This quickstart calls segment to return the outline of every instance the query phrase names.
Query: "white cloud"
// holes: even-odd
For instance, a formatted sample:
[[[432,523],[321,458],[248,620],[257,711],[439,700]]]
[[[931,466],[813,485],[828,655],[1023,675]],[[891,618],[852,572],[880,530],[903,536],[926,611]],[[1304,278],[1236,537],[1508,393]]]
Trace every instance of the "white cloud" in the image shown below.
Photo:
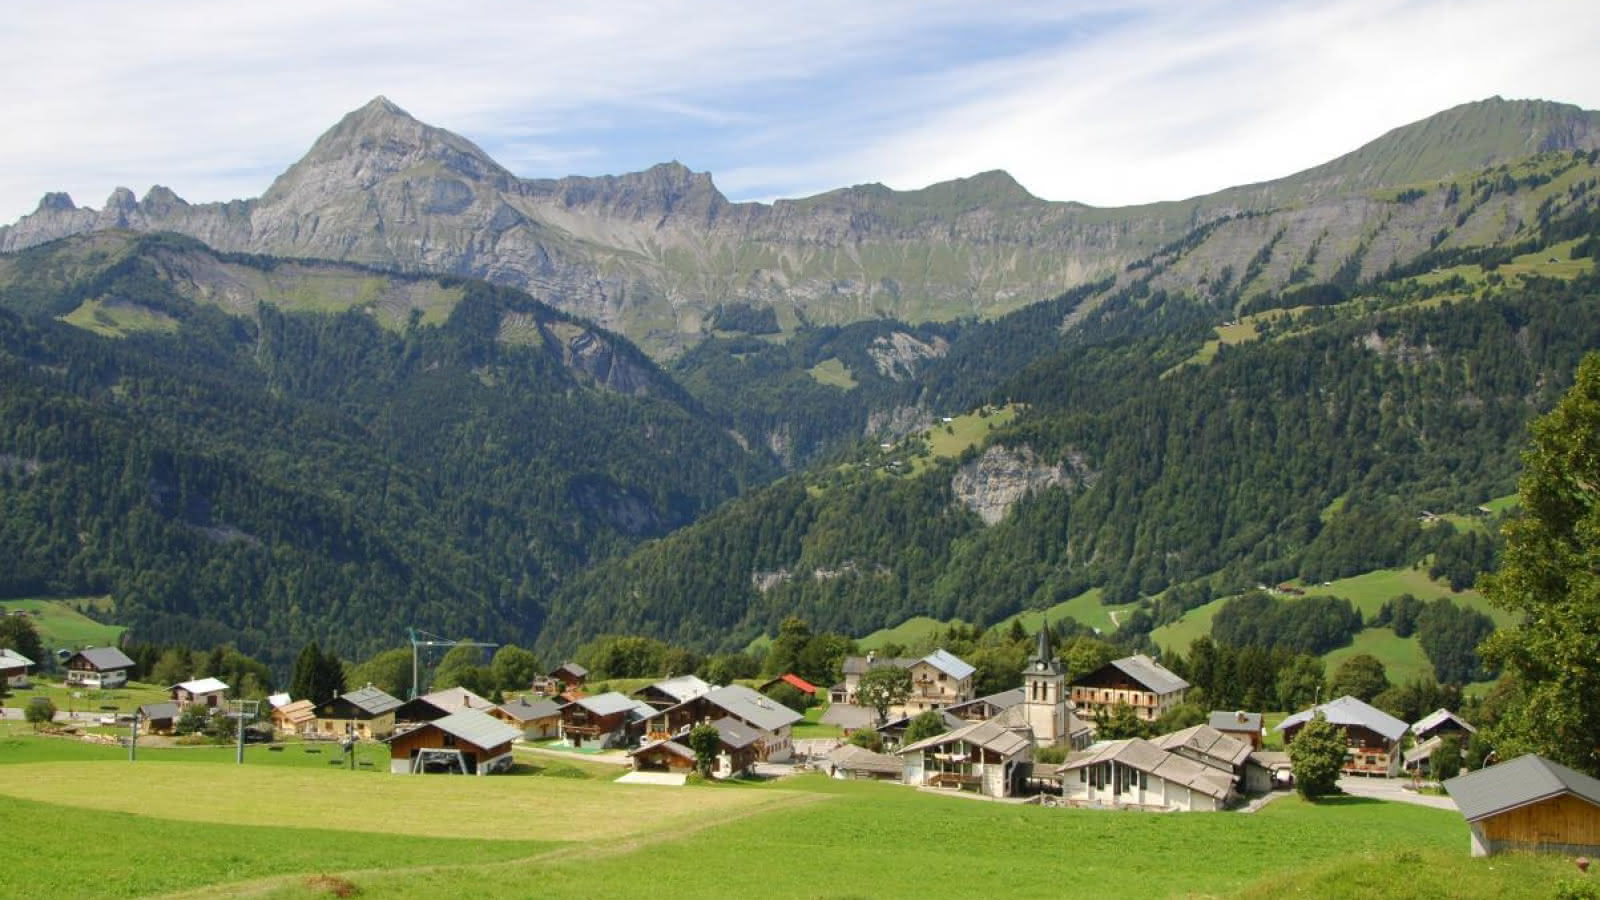
[[[580,5],[500,2],[459,6],[292,0],[266,5],[186,1],[60,3],[10,3],[0,41],[0,74],[13,86],[0,153],[0,222],[29,210],[46,190],[68,189],[78,202],[97,206],[114,187],[164,183],[195,202],[256,195],[340,116],[381,92],[423,119],[472,138],[520,175],[599,174],[673,157],[706,169],[734,196],[792,195],[870,180],[905,188],[994,168],[1006,168],[1040,195],[1109,205],[1172,198],[1289,173],[1341,154],[1385,130],[1458,103],[1495,94],[1564,100],[1599,108],[1600,5],[1528,0],[1509,12],[1495,0],[1348,0],[1298,4],[1161,2],[996,4],[820,1],[798,6],[681,0]]]

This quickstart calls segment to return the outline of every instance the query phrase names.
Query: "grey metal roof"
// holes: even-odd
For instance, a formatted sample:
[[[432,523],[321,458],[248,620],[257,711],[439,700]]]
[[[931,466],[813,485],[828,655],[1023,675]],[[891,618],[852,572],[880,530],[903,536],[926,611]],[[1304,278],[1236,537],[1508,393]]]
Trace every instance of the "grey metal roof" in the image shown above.
[[[341,695],[341,699],[374,716],[389,712],[403,705],[401,701],[378,688],[370,684],[362,688]]]
[[[1262,727],[1262,714],[1258,713],[1239,711],[1224,711],[1211,711],[1207,724],[1220,731],[1260,731]]]
[[[922,740],[902,748],[897,752],[902,755],[947,743],[959,741],[993,751],[1005,757],[1013,756],[1032,746],[1028,739],[993,721],[984,721],[968,724],[944,734]]]
[[[1422,735],[1433,729],[1437,728],[1449,721],[1453,721],[1466,731],[1475,734],[1477,729],[1466,721],[1447,709],[1440,708],[1412,725],[1410,729],[1414,734]]]
[[[1242,765],[1253,751],[1250,743],[1223,733],[1208,725],[1199,725],[1152,739],[1152,743],[1161,749],[1175,752],[1182,747],[1231,767]]]
[[[969,724],[969,720],[953,713],[947,709],[942,710],[933,710],[940,715],[945,731],[953,730]],[[919,717],[923,713],[918,713],[914,715],[905,715],[888,721],[878,727],[878,731],[889,731],[907,728],[913,719]]]
[[[683,675],[659,681],[638,690],[635,694],[654,689],[680,703],[711,692],[713,686],[694,675]]]
[[[1166,668],[1147,655],[1140,654],[1111,661],[1111,665],[1157,694],[1165,694],[1188,688],[1189,683]]]
[[[637,705],[637,701],[618,692],[613,691],[602,694],[581,698],[572,702],[598,716],[608,716],[632,710]]]
[[[969,677],[976,671],[974,667],[958,657],[943,649],[937,649],[923,658],[918,662],[925,662],[952,678],[959,680]]]
[[[1100,762],[1111,761],[1189,788],[1217,799],[1226,799],[1234,790],[1233,780],[1228,774],[1165,750],[1143,739],[1134,738],[1125,740],[1101,742],[1080,753],[1072,755],[1058,770],[1062,775]]]
[[[826,758],[838,768],[847,771],[863,771],[884,774],[899,775],[903,769],[902,761],[895,756],[873,752],[865,748],[848,744],[843,744],[826,754]]]
[[[427,702],[439,709],[448,712],[453,712],[468,708],[486,710],[495,706],[492,702],[463,687],[458,686],[428,693],[418,698]]]
[[[35,661],[30,659],[11,648],[0,648],[0,658],[8,659],[13,661],[17,661],[26,666],[32,666],[36,665]]]
[[[711,722],[712,726],[717,729],[722,743],[735,750],[743,749],[757,742],[760,738],[760,734],[754,729],[730,717],[724,717]]]
[[[525,698],[519,698],[511,702],[501,705],[500,709],[522,721],[550,717],[558,714],[560,710],[569,701],[559,701],[551,699],[543,699],[531,703]]]
[[[117,647],[93,647],[77,651],[76,655],[81,657],[97,670],[103,671],[134,667],[135,663]]]
[[[804,718],[803,714],[795,711],[743,685],[730,685],[714,689],[703,696],[704,700],[734,716],[767,731],[775,731]]]
[[[1528,754],[1503,763],[1446,780],[1443,785],[1467,821],[1472,822],[1562,794],[1570,793],[1600,807],[1600,780],[1533,754]]]
[[[180,707],[174,702],[169,701],[140,705],[139,710],[140,715],[147,720],[154,719],[173,719],[179,716],[181,712]]]
[[[579,664],[568,661],[550,671],[549,676],[555,676],[563,671],[580,678],[586,678],[589,672],[586,668]]]
[[[11,670],[23,671],[27,669],[30,664],[21,659],[0,655],[0,671],[13,671]]]
[[[662,740],[645,744],[634,750],[629,752],[628,756],[637,756],[651,750],[659,748],[665,750],[685,759],[696,760],[696,755],[692,749],[674,740]]]
[[[418,728],[434,727],[461,740],[481,748],[488,749],[523,738],[522,731],[478,709],[464,708],[459,711],[424,724]]]
[[[1001,710],[1008,709],[1025,701],[1025,693],[1023,688],[1017,687],[952,705],[947,707],[948,711],[958,714],[963,710],[979,704],[989,704]]]
[[[872,727],[877,716],[873,709],[849,704],[836,703],[829,706],[822,714],[819,720],[821,723],[851,730]]]
[[[1409,728],[1406,723],[1352,696],[1346,695],[1324,704],[1289,716],[1277,725],[1274,730],[1283,731],[1310,721],[1319,710],[1326,718],[1333,725],[1365,727],[1392,741],[1399,740]]]

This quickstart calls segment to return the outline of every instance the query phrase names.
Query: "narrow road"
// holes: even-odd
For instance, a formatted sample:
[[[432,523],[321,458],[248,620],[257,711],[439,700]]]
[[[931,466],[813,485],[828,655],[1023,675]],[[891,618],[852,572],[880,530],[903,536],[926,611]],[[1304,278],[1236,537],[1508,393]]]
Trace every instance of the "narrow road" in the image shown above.
[[[1351,796],[1366,797],[1454,811],[1458,808],[1450,797],[1443,795],[1420,794],[1407,788],[1410,780],[1344,776],[1337,781],[1338,787]]]

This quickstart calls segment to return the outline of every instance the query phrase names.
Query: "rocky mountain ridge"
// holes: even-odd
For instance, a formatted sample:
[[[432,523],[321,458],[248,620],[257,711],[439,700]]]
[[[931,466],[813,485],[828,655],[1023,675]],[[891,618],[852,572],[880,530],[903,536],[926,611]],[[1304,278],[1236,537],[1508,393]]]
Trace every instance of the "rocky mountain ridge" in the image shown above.
[[[1322,259],[1336,266],[1360,245],[1395,247],[1394,259],[1412,251],[1400,231],[1433,233],[1435,222],[1396,221],[1393,236],[1380,234],[1395,212],[1396,200],[1373,192],[1474,170],[1535,152],[1600,148],[1600,114],[1561,104],[1493,99],[1464,105],[1391,132],[1346,156],[1294,176],[1171,203],[1108,210],[1035,198],[1003,172],[989,172],[908,192],[867,184],[771,204],[729,202],[706,175],[674,162],[620,176],[519,179],[468,140],[417,120],[381,96],[342,119],[257,199],[190,205],[166,187],[152,187],[142,199],[120,187],[100,210],[77,207],[65,194],[48,194],[34,213],[0,230],[0,251],[13,251],[81,232],[117,228],[175,231],[224,251],[349,261],[401,270],[476,277],[524,289],[551,304],[625,333],[657,356],[671,356],[703,337],[715,308],[730,301],[776,307],[785,326],[890,317],[916,322],[1003,313],[1127,268],[1209,222],[1264,213],[1291,217],[1283,223],[1253,219],[1182,283],[1192,286],[1232,265],[1238,270],[1280,229],[1314,235],[1293,242],[1302,253],[1326,230]],[[1293,265],[1256,272],[1261,290],[1288,285]],[[1380,251],[1368,261],[1375,266],[1393,262]]]

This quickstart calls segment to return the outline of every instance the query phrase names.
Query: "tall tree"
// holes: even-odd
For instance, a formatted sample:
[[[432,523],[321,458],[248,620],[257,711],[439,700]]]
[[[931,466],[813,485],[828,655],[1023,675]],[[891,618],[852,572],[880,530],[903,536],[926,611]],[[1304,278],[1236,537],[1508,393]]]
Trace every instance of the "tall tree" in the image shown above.
[[[1371,701],[1390,686],[1385,667],[1381,661],[1369,654],[1357,654],[1344,660],[1335,671],[1330,682],[1330,694],[1335,697],[1350,695],[1364,701]]]
[[[909,671],[893,665],[885,665],[870,669],[860,677],[857,688],[857,697],[865,705],[875,710],[878,724],[886,721],[889,709],[904,702],[909,694],[912,685]]]
[[[1521,624],[1495,632],[1481,648],[1485,660],[1515,676],[1524,693],[1524,701],[1508,711],[1495,730],[1501,758],[1530,750],[1596,776],[1600,774],[1600,651],[1600,491],[1600,354],[1589,354],[1580,364],[1574,385],[1552,411],[1534,422],[1519,488],[1522,514],[1504,527],[1505,547],[1499,572],[1482,580],[1483,591],[1495,605],[1523,616]]]
[[[1337,791],[1337,779],[1346,757],[1346,741],[1342,731],[1330,723],[1319,711],[1295,736],[1288,749],[1291,759],[1291,770],[1299,793],[1308,799],[1314,799]]]
[[[293,698],[309,700],[313,703],[320,703],[329,698],[318,694],[318,672],[322,664],[322,652],[314,640],[303,647],[297,658],[291,674],[290,691]]]
[[[37,666],[44,666],[47,662],[42,641],[29,617],[17,615],[0,616],[0,648],[11,649],[33,661]]]

